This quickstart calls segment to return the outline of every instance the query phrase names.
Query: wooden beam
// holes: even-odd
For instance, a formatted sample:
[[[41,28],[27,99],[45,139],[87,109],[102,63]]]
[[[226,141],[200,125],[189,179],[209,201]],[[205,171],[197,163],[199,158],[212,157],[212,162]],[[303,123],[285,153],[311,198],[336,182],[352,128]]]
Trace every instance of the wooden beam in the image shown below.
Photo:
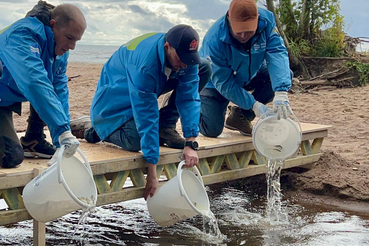
[[[201,174],[202,175],[206,175],[211,173],[211,172],[208,162],[206,158],[203,158],[199,160],[199,163],[198,168]]]
[[[250,165],[245,168],[234,170],[225,170],[215,174],[205,175],[207,176],[202,176],[205,185],[219,183],[227,181],[232,180],[263,174],[266,172],[266,164],[261,165]],[[283,169],[291,168],[294,167],[315,162],[319,160],[321,153],[308,156],[302,156],[292,159],[286,160]]]
[[[217,156],[213,158],[211,163],[210,165],[211,173],[218,173],[220,171],[223,164],[224,163],[225,155],[219,155],[221,156]]]
[[[239,169],[240,167],[240,165],[236,156],[233,152],[232,154],[229,154],[225,156],[225,161],[227,165],[228,169],[235,170],[235,169]]]
[[[45,224],[44,222],[40,222],[34,219],[33,220],[33,245],[36,246],[46,246],[46,229]],[[40,169],[34,169],[34,176],[36,177],[43,172],[42,171],[41,169]]]

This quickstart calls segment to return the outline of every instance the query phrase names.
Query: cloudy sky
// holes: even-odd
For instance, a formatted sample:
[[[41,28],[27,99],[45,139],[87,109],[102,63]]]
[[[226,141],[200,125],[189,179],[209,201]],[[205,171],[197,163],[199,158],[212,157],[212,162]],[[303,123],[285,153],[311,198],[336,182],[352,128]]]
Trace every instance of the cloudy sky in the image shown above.
[[[103,44],[120,45],[133,38],[141,34],[154,31],[165,32],[174,25],[183,23],[191,25],[198,31],[202,38],[207,30],[213,22],[226,12],[231,0],[125,0],[102,0],[74,1],[48,0],[48,2],[57,5],[63,3],[73,3],[80,7],[84,14],[87,20],[88,26],[85,34],[80,42],[84,44]],[[369,31],[366,24],[369,23],[369,0],[341,0],[341,13],[345,19],[345,30],[350,36],[357,37],[369,37]],[[5,27],[20,18],[37,3],[37,0],[0,0],[0,28]]]

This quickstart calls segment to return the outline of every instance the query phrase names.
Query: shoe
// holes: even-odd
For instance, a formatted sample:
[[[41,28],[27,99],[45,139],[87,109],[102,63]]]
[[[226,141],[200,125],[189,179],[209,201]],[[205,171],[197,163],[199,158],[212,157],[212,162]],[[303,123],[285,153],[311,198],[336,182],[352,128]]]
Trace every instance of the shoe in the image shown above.
[[[22,146],[24,151],[24,157],[33,158],[47,158],[47,159],[51,158],[54,154],[56,150],[55,146],[54,146],[45,139],[46,137],[44,134],[43,137],[39,139],[26,139],[25,137],[21,137],[20,140]]]
[[[230,111],[230,113],[226,120],[225,125],[225,127],[231,130],[235,130],[239,131],[242,135],[249,136],[251,136],[252,132],[252,125],[250,121],[246,119],[241,110],[239,107],[231,106],[227,107]]]
[[[86,115],[87,116],[82,116],[77,119],[73,120],[70,121],[70,125],[72,134],[77,138],[84,139],[84,134],[86,130],[92,127],[91,121],[90,117]]]
[[[185,144],[185,139],[181,137],[177,131],[176,132],[175,128],[160,128],[159,133],[159,142],[161,146],[169,147],[170,148],[183,149]]]

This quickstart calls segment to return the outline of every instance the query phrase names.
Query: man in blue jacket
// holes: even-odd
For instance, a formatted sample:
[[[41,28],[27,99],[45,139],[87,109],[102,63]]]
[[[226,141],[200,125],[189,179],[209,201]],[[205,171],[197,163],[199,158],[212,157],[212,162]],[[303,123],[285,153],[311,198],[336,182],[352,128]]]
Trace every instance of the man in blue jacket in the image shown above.
[[[249,135],[253,132],[251,122],[255,117],[263,114],[270,109],[264,105],[273,100],[274,110],[280,116],[284,117],[293,112],[290,108],[287,93],[291,85],[291,75],[287,51],[281,38],[277,33],[273,14],[268,10],[257,8],[255,0],[233,0],[226,15],[222,16],[208,31],[204,38],[199,54],[211,61],[213,73],[211,79],[201,93],[201,107],[200,132],[204,135],[210,137],[217,137],[222,133],[227,106],[230,101],[237,106],[230,107],[230,114],[225,123],[225,127],[239,131],[244,135]]]
[[[154,194],[158,184],[156,176],[156,165],[159,160],[159,144],[171,147],[184,148],[183,157],[187,166],[198,165],[197,144],[196,140],[199,130],[200,102],[198,90],[206,84],[210,76],[210,65],[205,59],[201,60],[198,54],[199,36],[193,28],[187,25],[177,25],[166,33],[149,33],[136,38],[123,45],[117,50],[103,67],[90,110],[92,127],[86,130],[82,127],[82,131],[78,137],[84,138],[89,142],[97,142],[101,140],[112,143],[130,151],[137,151],[141,150],[148,165],[148,173],[146,186],[144,194],[144,198]],[[159,110],[157,98],[168,91],[173,91],[167,105]],[[186,139],[182,139],[174,129],[179,116],[181,120],[183,134]],[[76,130],[71,122],[73,133]]]
[[[31,136],[37,140],[33,142],[33,148],[41,142],[45,141],[43,131],[43,122],[47,123],[55,146],[66,145],[65,156],[69,157],[74,154],[79,144],[78,140],[71,134],[69,123],[69,115],[68,94],[66,70],[67,66],[68,50],[73,49],[82,36],[86,27],[86,22],[82,13],[76,6],[69,4],[63,4],[51,9],[47,8],[36,9],[35,14],[19,20],[10,26],[0,31],[0,62],[2,69],[0,80],[0,166],[10,168],[22,163],[24,156],[24,152],[13,125],[13,112],[21,114],[21,103],[27,101],[32,105],[30,126],[40,123],[36,128],[28,127],[26,138]],[[44,4],[41,0],[38,4]]]

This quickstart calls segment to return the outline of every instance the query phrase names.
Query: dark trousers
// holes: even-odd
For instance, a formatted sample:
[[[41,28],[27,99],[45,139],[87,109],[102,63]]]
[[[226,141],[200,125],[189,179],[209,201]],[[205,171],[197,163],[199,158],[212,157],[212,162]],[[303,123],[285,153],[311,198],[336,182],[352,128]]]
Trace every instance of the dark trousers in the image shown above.
[[[226,112],[227,107],[230,101],[224,97],[214,88],[205,88],[200,92],[201,104],[200,131],[204,136],[211,137],[216,137],[220,135],[223,131]],[[245,90],[250,91],[256,100],[264,104],[266,104],[272,101],[274,97],[274,91],[273,91],[270,78],[266,65],[260,69],[255,77],[244,88]],[[243,114],[245,118],[251,121],[256,117],[252,109],[247,110],[241,109]]]
[[[133,118],[129,120],[105,139],[104,141],[112,143],[121,147],[126,150],[133,151],[138,151],[141,149],[140,144],[140,137],[137,130],[136,125]],[[159,127],[171,127],[175,128],[177,122],[179,118],[179,114],[176,107],[175,102],[176,94],[176,90],[178,83],[178,79],[169,79],[166,83],[163,90],[160,95],[162,95],[168,92],[173,91],[166,106],[160,109],[159,114],[160,115],[159,122]],[[199,68],[199,76],[200,80],[199,85],[199,91],[201,91],[205,86],[210,78],[211,74],[211,67],[209,63],[206,59],[202,59]],[[92,142],[96,142],[96,137],[98,137],[94,129],[90,127],[85,133],[85,140]]]
[[[16,103],[12,105],[7,107],[0,107],[0,165],[7,168],[13,167],[21,163],[24,158],[24,154],[23,149],[20,143],[14,127],[13,118],[13,111],[21,115],[21,103]],[[30,104],[30,115],[28,119],[28,125],[27,130],[25,136],[26,139],[38,139],[42,138],[44,133],[43,129],[45,125],[34,108]]]

